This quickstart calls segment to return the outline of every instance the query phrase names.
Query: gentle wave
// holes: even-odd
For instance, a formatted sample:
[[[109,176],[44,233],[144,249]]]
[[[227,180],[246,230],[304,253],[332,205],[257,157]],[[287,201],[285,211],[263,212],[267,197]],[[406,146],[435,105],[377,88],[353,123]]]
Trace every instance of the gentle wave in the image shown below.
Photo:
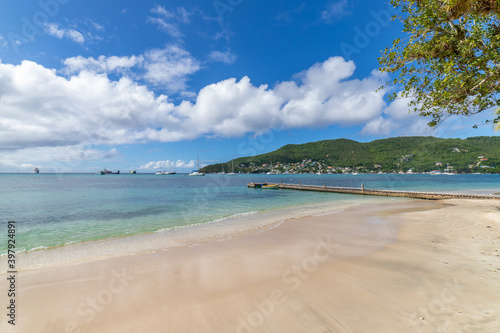
[[[259,213],[256,211],[250,211],[252,212],[248,212],[237,214],[236,214],[221,218],[206,222],[199,223],[195,223],[182,226],[176,226],[167,228],[163,228],[156,231],[155,230],[156,233],[174,230],[176,230],[188,228],[195,226],[203,225],[208,224],[220,222],[241,217],[249,216]]]

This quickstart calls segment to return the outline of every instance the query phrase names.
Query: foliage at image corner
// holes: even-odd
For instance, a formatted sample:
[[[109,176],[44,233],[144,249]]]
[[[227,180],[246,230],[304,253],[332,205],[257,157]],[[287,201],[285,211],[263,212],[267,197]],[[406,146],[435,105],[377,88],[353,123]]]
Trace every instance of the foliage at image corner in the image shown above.
[[[411,110],[431,119],[427,124],[431,127],[436,127],[449,117],[458,115],[471,116],[500,106],[498,96],[500,89],[500,0],[391,0],[391,4],[400,10],[401,14],[398,18],[403,22],[403,31],[407,34],[407,38],[394,40],[391,48],[386,48],[379,60],[382,72],[394,73],[398,75],[393,81],[387,82],[388,85],[402,86],[403,90],[389,96],[389,100],[408,97],[412,99],[409,105]],[[500,108],[498,107],[495,118],[485,121],[500,127]]]

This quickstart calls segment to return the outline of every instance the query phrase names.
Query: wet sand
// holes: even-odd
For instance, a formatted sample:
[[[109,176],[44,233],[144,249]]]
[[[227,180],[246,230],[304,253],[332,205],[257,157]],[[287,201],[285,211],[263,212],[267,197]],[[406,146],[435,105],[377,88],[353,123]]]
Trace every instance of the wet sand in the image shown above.
[[[0,326],[1,332],[499,332],[500,325],[500,209],[497,201],[448,200],[443,202],[411,201],[359,206],[338,213],[290,219],[276,228],[251,235],[163,251],[22,271],[18,273],[15,328],[8,324],[5,314]],[[7,279],[2,275],[0,290],[8,290]],[[9,304],[3,291],[2,304]]]

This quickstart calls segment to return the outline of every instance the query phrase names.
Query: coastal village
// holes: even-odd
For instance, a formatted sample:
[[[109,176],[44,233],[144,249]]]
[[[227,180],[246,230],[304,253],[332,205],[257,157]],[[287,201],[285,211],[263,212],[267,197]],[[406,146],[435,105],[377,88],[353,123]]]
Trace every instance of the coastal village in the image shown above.
[[[289,144],[273,151],[258,155],[237,158],[226,162],[209,165],[202,168],[203,173],[223,174],[225,170],[233,170],[233,173],[268,174],[431,174],[500,174],[500,151],[496,148],[500,143],[500,137],[476,137],[465,139],[444,139],[432,137],[396,137],[361,143],[353,140],[343,139],[326,140],[301,144]]]
[[[427,171],[421,171],[414,168],[405,168],[405,163],[411,162],[414,157],[412,154],[402,156],[397,164],[391,168],[380,164],[375,164],[371,167],[360,166],[344,167],[332,165],[323,160],[317,161],[310,159],[295,163],[282,163],[278,162],[266,164],[258,164],[253,162],[238,165],[237,170],[241,173],[289,174],[383,174],[447,174],[470,173],[476,174],[493,173],[497,173],[500,171],[494,166],[488,165],[488,158],[482,155],[478,156],[476,163],[468,165],[469,173],[462,170],[456,170],[454,166],[446,162],[436,161],[434,165],[435,170]],[[460,152],[459,148],[454,148],[456,152]]]

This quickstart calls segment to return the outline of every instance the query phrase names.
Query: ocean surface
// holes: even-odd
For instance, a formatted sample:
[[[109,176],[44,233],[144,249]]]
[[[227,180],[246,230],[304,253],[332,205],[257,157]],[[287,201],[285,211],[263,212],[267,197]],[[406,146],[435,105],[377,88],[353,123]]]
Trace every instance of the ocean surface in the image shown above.
[[[396,200],[392,198],[370,197],[343,194],[281,190],[248,189],[246,183],[263,181],[322,185],[348,187],[360,187],[362,183],[366,188],[379,189],[488,194],[500,192],[500,175],[289,175],[208,175],[204,177],[189,177],[182,174],[172,175],[133,174],[111,175],[68,174],[0,174],[0,224],[4,230],[0,232],[0,255],[4,256],[7,250],[7,221],[16,221],[16,238],[17,252],[24,252],[87,242],[182,229],[189,231],[194,224],[210,227],[221,221],[228,223],[239,218],[251,216],[255,219],[278,210],[293,209],[314,205],[333,208],[374,201]]]

